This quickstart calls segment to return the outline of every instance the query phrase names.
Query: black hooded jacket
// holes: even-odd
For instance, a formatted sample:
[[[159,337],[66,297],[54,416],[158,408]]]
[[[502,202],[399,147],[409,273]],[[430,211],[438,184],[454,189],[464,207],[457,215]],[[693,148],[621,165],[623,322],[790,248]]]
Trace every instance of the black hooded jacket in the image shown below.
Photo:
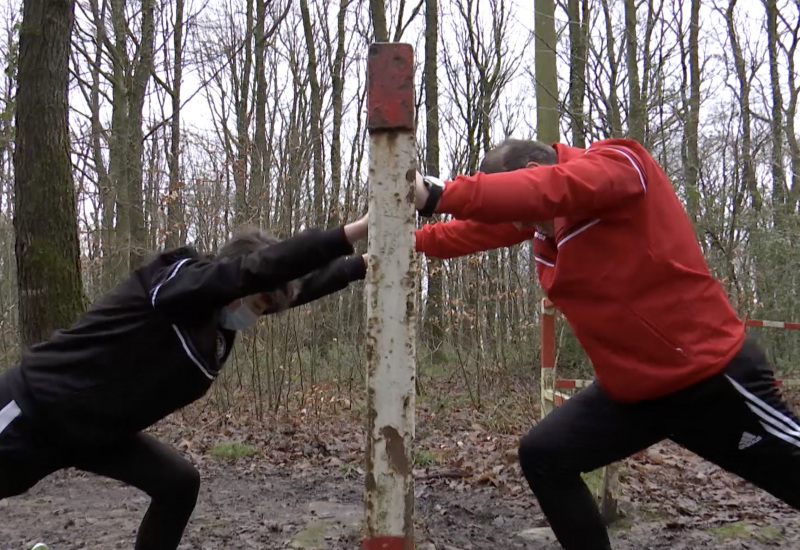
[[[247,255],[223,259],[205,258],[189,247],[165,252],[130,274],[128,278],[92,306],[72,327],[54,333],[50,339],[26,350],[19,365],[12,367],[4,376],[22,412],[50,436],[74,445],[107,444],[145,429],[172,412],[202,397],[219,373],[233,345],[235,333],[219,327],[220,310],[237,298],[282,287],[288,282],[301,279],[301,289],[291,306],[303,304],[346,287],[352,281],[365,278],[365,269],[362,257],[343,258],[354,252],[341,228],[326,231],[310,230]]]

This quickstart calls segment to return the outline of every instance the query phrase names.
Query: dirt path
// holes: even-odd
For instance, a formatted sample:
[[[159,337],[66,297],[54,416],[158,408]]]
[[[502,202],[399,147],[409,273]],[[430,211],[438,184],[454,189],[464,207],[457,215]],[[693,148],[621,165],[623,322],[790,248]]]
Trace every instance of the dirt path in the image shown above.
[[[305,468],[299,471],[273,467],[259,459],[226,463],[210,462],[202,466],[203,482],[199,503],[181,547],[186,550],[318,548],[333,549],[357,549],[360,537],[362,478],[356,471],[347,477],[339,468]],[[132,549],[136,528],[148,502],[143,495],[118,483],[75,472],[63,472],[51,476],[25,495],[0,502],[0,550],[27,550],[35,541],[46,541],[52,550],[90,549]],[[503,488],[490,485],[469,485],[444,479],[417,482],[418,547],[424,550],[523,549],[556,549],[555,544],[528,541],[518,535],[522,530],[545,525],[539,510],[527,494],[509,495]],[[685,513],[662,518],[657,515],[658,502],[626,504],[629,515],[614,532],[615,550],[718,548],[731,549],[800,548],[800,517],[772,502],[775,512],[770,518],[760,511],[757,517],[750,517],[748,503],[758,501],[762,511],[764,498],[752,488],[740,486],[729,504],[730,512],[724,519],[702,513]]]

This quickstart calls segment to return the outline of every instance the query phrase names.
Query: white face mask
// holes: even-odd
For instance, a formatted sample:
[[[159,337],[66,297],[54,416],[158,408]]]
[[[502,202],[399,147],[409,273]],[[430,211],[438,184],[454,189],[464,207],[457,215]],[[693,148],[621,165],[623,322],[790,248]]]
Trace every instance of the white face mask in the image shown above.
[[[254,326],[257,324],[259,316],[255,313],[240,299],[240,304],[237,309],[231,310],[227,307],[222,309],[220,316],[220,326],[229,330],[238,331],[244,330]]]

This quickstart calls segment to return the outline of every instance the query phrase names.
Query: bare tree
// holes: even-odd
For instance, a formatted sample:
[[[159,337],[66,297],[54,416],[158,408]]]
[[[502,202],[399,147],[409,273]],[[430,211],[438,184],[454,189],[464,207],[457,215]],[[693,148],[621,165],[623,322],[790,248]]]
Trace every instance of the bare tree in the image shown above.
[[[570,57],[569,104],[568,111],[572,136],[572,144],[577,147],[586,147],[584,103],[586,94],[586,63],[588,32],[589,0],[568,0],[567,6],[569,35],[570,39]]]
[[[312,150],[313,182],[312,194],[313,200],[313,212],[312,223],[317,226],[323,218],[323,205],[324,185],[323,132],[321,123],[322,115],[322,94],[319,82],[315,38],[308,7],[308,0],[300,0],[300,6],[307,53],[307,71],[310,87],[310,124],[309,134]]]
[[[687,210],[690,216],[696,221],[699,214],[699,201],[698,176],[700,166],[699,155],[700,80],[701,76],[699,58],[699,15],[701,0],[692,0],[689,27],[688,61],[689,91],[688,99],[685,103],[686,121],[684,129],[684,164],[687,205]]]
[[[638,59],[638,48],[636,0],[625,0],[626,54],[629,94],[628,137],[643,144],[645,135],[645,117],[646,111],[644,99],[641,94],[640,85]]]
[[[787,62],[786,69],[789,95],[784,114],[786,122],[785,133],[790,155],[791,183],[787,200],[787,211],[796,214],[800,214],[800,145],[795,129],[795,117],[797,113],[797,105],[800,94],[800,87],[795,70],[795,55],[800,39],[800,16],[798,16],[793,24],[781,16],[781,20],[788,29],[787,35],[788,45],[781,41],[781,48],[785,54]]]
[[[171,119],[171,131],[169,155],[169,181],[167,211],[166,248],[172,248],[185,244],[186,238],[186,230],[184,220],[184,207],[182,197],[182,190],[185,185],[181,177],[180,149],[181,145],[181,94],[183,59],[184,0],[175,0],[175,17],[173,41],[173,61],[172,86],[169,90],[172,110]]]
[[[145,95],[153,68],[155,25],[154,12],[155,8],[153,0],[141,0],[141,35],[139,41],[138,53],[127,79],[128,101],[127,116],[128,132],[126,178],[128,186],[127,203],[121,202],[122,209],[129,209],[130,234],[129,267],[138,267],[147,253],[146,234],[142,205],[143,192],[142,171],[142,162],[144,135],[142,124]]]
[[[340,199],[342,179],[342,130],[344,110],[344,92],[345,72],[348,61],[345,48],[347,34],[346,21],[351,0],[340,0],[336,19],[337,23],[335,38],[335,53],[329,56],[329,70],[331,77],[332,112],[331,141],[330,145],[331,185],[330,199],[326,223],[331,226],[339,223],[343,220],[340,205]]]
[[[250,166],[250,179],[248,189],[247,211],[250,217],[248,223],[265,215],[267,225],[269,224],[270,200],[270,188],[267,182],[269,158],[268,160],[266,127],[267,85],[265,65],[266,37],[266,31],[267,3],[259,0],[256,4],[255,26],[253,31],[255,70],[255,127],[252,141],[253,145]]]
[[[439,113],[438,63],[437,56],[439,43],[438,0],[427,0],[426,6],[424,74],[425,112],[425,173],[439,177],[440,152],[439,137],[440,126]],[[427,343],[435,363],[442,362],[445,356],[443,347],[445,334],[443,311],[444,296],[443,291],[443,268],[441,259],[427,258],[427,298],[425,304],[424,318]]]
[[[535,14],[536,58],[535,63],[536,79],[537,131],[537,138],[543,142],[552,143],[559,141],[558,121],[559,117],[559,101],[556,65],[556,37],[554,13],[554,0],[535,0],[534,4]]]
[[[728,30],[729,39],[732,50],[735,70],[739,85],[738,91],[740,105],[742,134],[741,153],[741,161],[743,182],[750,194],[752,206],[756,211],[760,211],[763,203],[760,190],[758,189],[752,153],[752,121],[750,99],[750,80],[747,73],[746,62],[739,41],[734,17],[737,0],[730,0],[725,13]]]
[[[773,211],[772,216],[774,225],[779,226],[785,214],[785,207],[788,197],[788,190],[786,184],[786,176],[784,166],[783,141],[784,134],[783,127],[783,103],[779,73],[778,42],[778,9],[776,0],[762,0],[765,8],[767,25],[767,39],[769,58],[770,86],[771,90],[771,113],[770,122],[772,151],[771,156],[772,194]]]
[[[251,74],[253,59],[253,48],[250,28],[254,28],[253,9],[253,0],[247,0],[245,11],[245,28],[242,34],[237,33],[234,28],[232,6],[227,13],[228,19],[227,23],[231,28],[231,35],[226,44],[227,55],[231,61],[230,66],[230,73],[235,104],[236,122],[236,157],[234,161],[233,174],[235,185],[234,222],[236,226],[249,222],[252,216],[247,200],[248,178],[248,166],[251,147],[250,131],[251,109],[250,99],[251,83]]]
[[[595,55],[602,70],[602,79],[608,78],[608,95],[601,95],[604,102],[607,119],[607,130],[611,137],[622,137],[622,122],[619,108],[618,89],[619,68],[620,62],[615,51],[615,35],[608,0],[601,0],[606,26],[606,55],[604,59],[596,50]]]

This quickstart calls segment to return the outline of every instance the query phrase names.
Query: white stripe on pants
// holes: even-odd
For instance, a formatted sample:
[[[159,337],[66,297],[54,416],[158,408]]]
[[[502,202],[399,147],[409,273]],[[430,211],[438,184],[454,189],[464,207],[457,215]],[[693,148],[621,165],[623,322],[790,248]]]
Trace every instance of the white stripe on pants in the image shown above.
[[[6,429],[10,423],[22,413],[18,406],[14,400],[13,400],[0,410],[0,435]]]

